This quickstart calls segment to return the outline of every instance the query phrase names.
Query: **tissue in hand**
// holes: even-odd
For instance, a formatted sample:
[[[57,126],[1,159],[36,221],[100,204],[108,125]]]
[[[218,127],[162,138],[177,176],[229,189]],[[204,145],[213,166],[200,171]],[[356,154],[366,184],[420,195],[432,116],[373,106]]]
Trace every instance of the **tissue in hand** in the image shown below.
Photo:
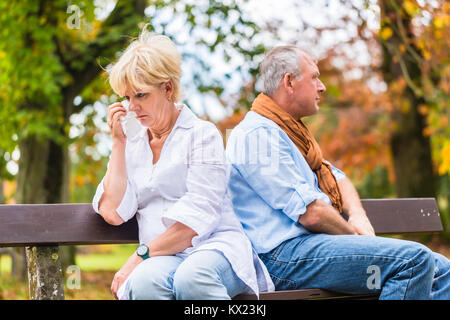
[[[129,111],[129,103],[126,99],[125,101],[122,101],[122,104],[124,108],[125,108],[127,112],[125,116],[120,117],[121,124],[125,135],[128,137],[126,138],[132,139],[139,133],[142,128],[142,126],[139,121],[140,120],[137,120],[135,112],[131,111]]]

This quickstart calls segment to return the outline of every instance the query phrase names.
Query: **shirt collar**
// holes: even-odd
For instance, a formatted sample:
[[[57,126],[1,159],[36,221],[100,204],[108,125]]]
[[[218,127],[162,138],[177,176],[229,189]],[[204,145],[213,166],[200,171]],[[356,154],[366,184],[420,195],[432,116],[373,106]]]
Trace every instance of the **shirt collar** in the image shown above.
[[[178,127],[186,128],[187,129],[193,127],[194,123],[197,118],[195,114],[184,104],[179,104],[181,105],[176,105],[177,108],[182,108],[173,129],[172,130]]]

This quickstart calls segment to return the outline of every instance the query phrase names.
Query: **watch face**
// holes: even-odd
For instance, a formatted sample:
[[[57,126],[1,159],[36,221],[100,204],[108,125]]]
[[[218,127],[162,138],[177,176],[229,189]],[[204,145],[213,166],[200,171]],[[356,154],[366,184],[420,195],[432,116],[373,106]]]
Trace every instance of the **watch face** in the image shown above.
[[[142,245],[138,247],[137,250],[137,254],[140,255],[145,255],[147,253],[148,249],[145,245]]]

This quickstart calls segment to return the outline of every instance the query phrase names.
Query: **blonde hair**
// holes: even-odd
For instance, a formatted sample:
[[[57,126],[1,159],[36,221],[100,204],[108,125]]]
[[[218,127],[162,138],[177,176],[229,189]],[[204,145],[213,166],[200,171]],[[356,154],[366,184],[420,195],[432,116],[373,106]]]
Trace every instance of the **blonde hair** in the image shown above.
[[[180,98],[181,92],[179,87],[181,75],[181,57],[174,43],[167,36],[152,34],[144,27],[141,33],[137,39],[130,43],[128,47],[109,71],[109,81],[112,88],[115,92],[121,96],[125,96],[125,91],[129,88],[135,93],[143,90],[152,86],[158,86],[169,81],[172,82],[174,92],[171,98],[171,102],[175,102]]]

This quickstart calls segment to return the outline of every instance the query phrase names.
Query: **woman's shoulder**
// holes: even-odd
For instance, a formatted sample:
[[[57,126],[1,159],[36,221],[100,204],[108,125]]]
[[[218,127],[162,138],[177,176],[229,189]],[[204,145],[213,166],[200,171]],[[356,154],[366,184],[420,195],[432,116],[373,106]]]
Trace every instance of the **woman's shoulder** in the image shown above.
[[[190,137],[190,143],[198,148],[200,145],[204,148],[211,148],[219,150],[223,150],[224,146],[222,135],[219,130],[214,123],[203,119],[197,118],[194,123]]]
[[[214,123],[208,120],[200,119],[202,118],[196,118],[193,124],[193,133],[196,134],[200,134],[215,135],[221,135],[220,131]]]

